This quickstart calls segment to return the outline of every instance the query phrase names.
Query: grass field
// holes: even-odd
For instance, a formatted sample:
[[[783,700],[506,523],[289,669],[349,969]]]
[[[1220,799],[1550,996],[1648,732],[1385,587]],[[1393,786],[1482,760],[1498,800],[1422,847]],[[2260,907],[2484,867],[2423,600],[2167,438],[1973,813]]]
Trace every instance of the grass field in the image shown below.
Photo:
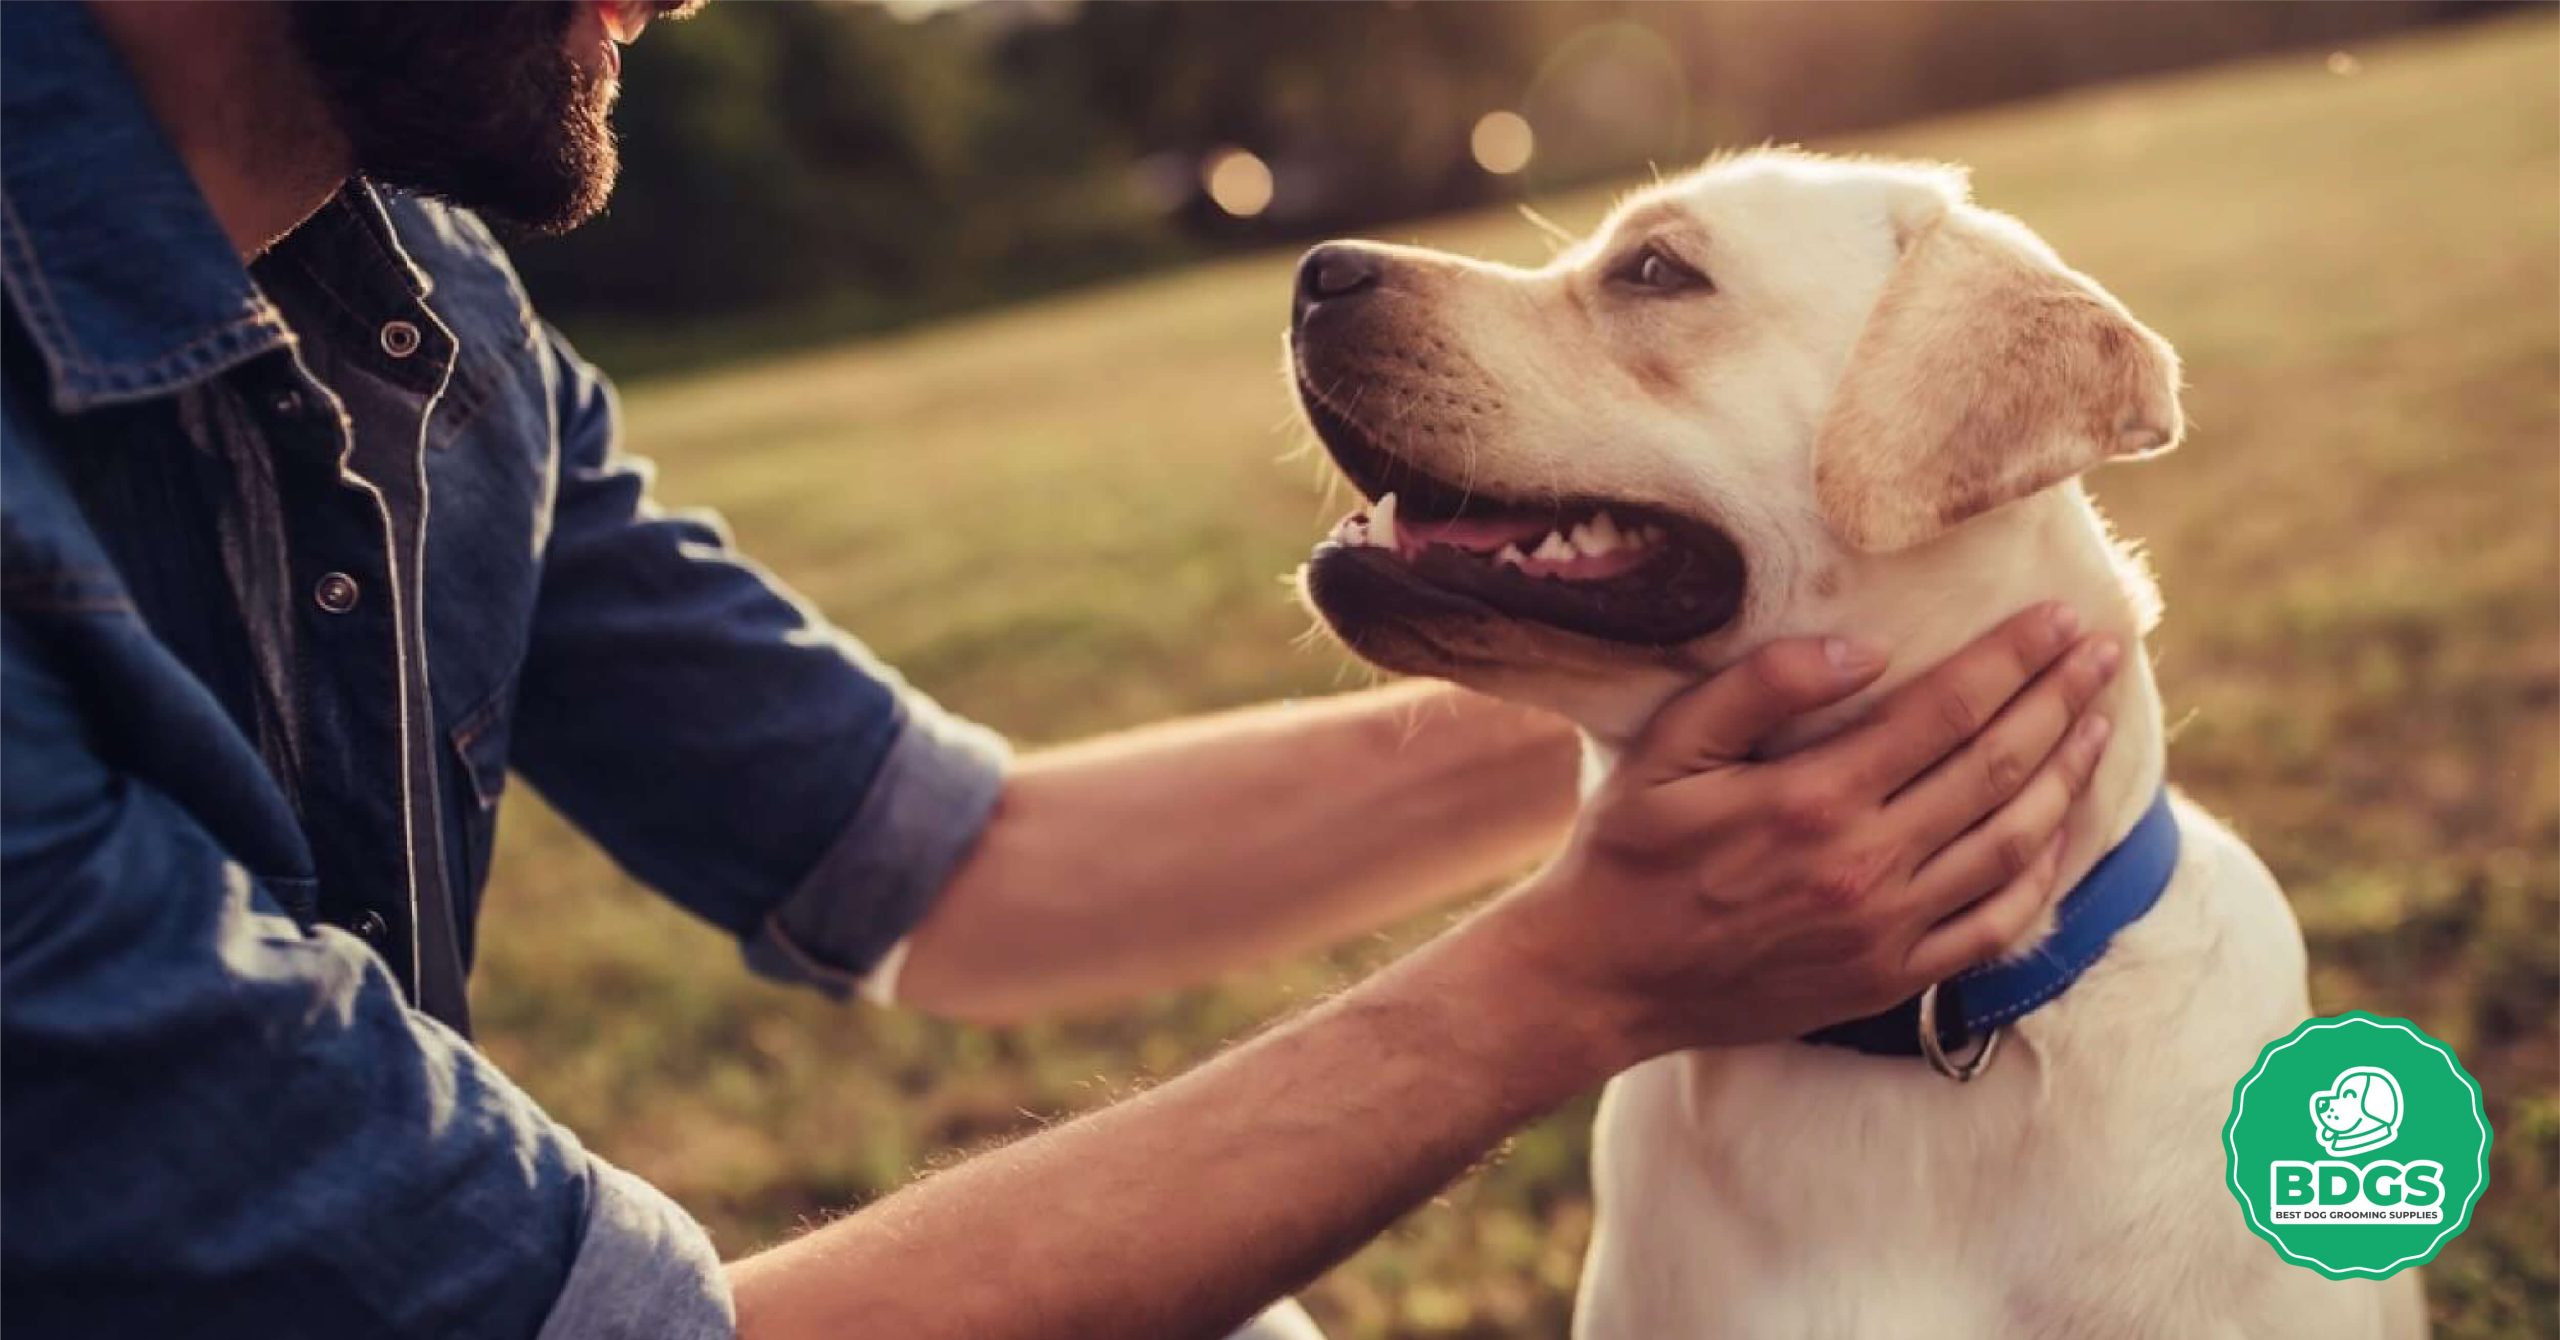
[[[2359,50],[2355,64],[2302,56],[1925,124],[1826,146],[1970,161],[1983,200],[2021,215],[2183,350],[2193,434],[2175,457],[2101,475],[2101,498],[2154,553],[2171,611],[2154,645],[2175,728],[2172,775],[2251,838],[2289,888],[2312,940],[2315,1003],[2410,1017],[2453,1044],[2486,1085],[2497,1136],[2494,1181],[2474,1225],[2429,1271],[2440,1336],[2552,1334],[2560,1237],[2560,526],[2560,28],[2541,15]],[[1035,744],[1175,713],[1360,682],[1332,650],[1292,642],[1308,626],[1279,583],[1329,518],[1317,465],[1300,455],[1278,364],[1291,256],[1270,254],[912,334],[627,390],[634,445],[661,460],[669,499],[720,506],[751,549],[942,699]],[[536,802],[514,800],[497,868],[478,999],[489,1050],[600,1150],[668,1187],[736,1254],[896,1186],[936,1159],[1170,1073],[1387,956],[1426,927],[1115,1014],[997,1034],[825,1003],[751,981],[727,944],[641,894]],[[1583,1107],[1523,1134],[1503,1159],[1321,1282],[1310,1302],[1339,1337],[1559,1336],[1588,1220]],[[1544,254],[1537,232],[1507,212],[1416,226],[1419,239],[1519,260]],[[1607,203],[1597,196],[1541,204],[1581,227]]]

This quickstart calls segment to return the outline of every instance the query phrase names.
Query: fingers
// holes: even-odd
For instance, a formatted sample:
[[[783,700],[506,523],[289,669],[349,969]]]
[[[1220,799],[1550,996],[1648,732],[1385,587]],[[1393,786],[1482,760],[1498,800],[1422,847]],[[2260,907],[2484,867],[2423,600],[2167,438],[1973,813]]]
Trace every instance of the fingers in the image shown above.
[[[1931,929],[1914,946],[1906,962],[1911,975],[1924,984],[1943,981],[1992,958],[2024,938],[2052,900],[2063,847],[2062,835],[2057,831],[2020,873],[1989,897]]]
[[[2025,875],[2059,832],[2072,804],[2088,785],[2111,727],[2104,717],[2086,717],[2015,796],[1988,819],[1921,864],[1911,880],[1912,911],[1928,922],[1949,916],[1993,890],[2006,888]]]
[[[1748,756],[1754,747],[1787,721],[1846,698],[1881,675],[1887,660],[1882,650],[1856,640],[1799,638],[1774,642],[1671,701],[1647,725],[1627,760],[1627,770],[1646,784],[1663,783]]]
[[[2060,603],[2045,603],[2014,615],[1927,673],[1894,691],[1867,720],[1819,750],[1846,763],[1851,772],[1873,789],[1887,793],[1900,788],[1978,733],[2021,688],[2062,655],[2079,628],[2076,615]]]
[[[2075,726],[2100,689],[2111,680],[2122,656],[2120,646],[2111,638],[2087,638],[2004,707],[1988,727],[1888,801],[1887,809],[1901,818],[1911,851],[1923,861],[2014,797]]]

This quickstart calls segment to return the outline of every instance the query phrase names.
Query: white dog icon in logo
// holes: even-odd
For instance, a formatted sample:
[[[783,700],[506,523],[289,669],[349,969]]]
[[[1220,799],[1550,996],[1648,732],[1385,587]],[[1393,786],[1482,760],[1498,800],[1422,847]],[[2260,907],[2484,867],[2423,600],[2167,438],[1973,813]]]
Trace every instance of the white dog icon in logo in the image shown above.
[[[2397,1137],[2404,1113],[2403,1095],[2395,1079],[2386,1070],[2363,1065],[2341,1072],[2328,1090],[2311,1096],[2310,1106],[2319,1143],[2331,1155],[2343,1155],[2381,1148]]]

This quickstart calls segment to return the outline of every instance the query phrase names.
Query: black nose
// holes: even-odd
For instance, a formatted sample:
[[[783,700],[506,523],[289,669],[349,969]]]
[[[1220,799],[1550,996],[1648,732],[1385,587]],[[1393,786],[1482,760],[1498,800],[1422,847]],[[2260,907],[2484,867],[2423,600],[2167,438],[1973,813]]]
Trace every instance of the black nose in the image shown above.
[[[1319,303],[1346,299],[1376,287],[1381,275],[1379,257],[1364,248],[1330,242],[1307,251],[1298,269],[1292,320],[1303,322],[1310,310]]]

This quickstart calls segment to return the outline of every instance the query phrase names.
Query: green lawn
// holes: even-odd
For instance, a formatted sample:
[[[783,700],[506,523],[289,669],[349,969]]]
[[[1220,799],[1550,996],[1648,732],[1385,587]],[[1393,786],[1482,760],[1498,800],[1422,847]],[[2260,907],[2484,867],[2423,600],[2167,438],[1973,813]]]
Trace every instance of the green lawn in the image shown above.
[[[2335,74],[2317,53],[1904,128],[1826,146],[1970,161],[1983,200],[2021,215],[2182,348],[2192,382],[2190,443],[2168,461],[2104,474],[2098,491],[2156,557],[2171,611],[2154,647],[2175,728],[2173,776],[2251,837],[2290,889],[2312,939],[2317,1004],[2411,1017],[2453,1044],[2487,1086],[2497,1135],[2495,1180],[2472,1228],[2429,1272],[2442,1336],[2513,1336],[2553,1327],[2560,1127],[2560,764],[2560,29],[2542,15],[2359,50],[2360,66]],[[634,445],[661,460],[669,498],[721,507],[749,548],[944,700],[1035,744],[1170,714],[1365,681],[1308,630],[1280,582],[1330,517],[1321,472],[1292,421],[1279,363],[1290,256],[1273,253],[898,337],[628,390]],[[479,1000],[489,1050],[600,1150],[665,1185],[737,1254],[894,1187],[937,1159],[1183,1068],[1260,1021],[1347,979],[1423,929],[1108,1016],[995,1033],[826,1003],[751,981],[727,944],[642,895],[537,803],[515,800],[497,866]],[[1521,1136],[1500,1162],[1324,1280],[1311,1301],[1338,1337],[1560,1335],[1588,1219],[1580,1107]],[[1416,226],[1419,239],[1519,260],[1545,252],[1534,228],[1499,212]],[[1595,196],[1541,203],[1576,227],[1606,205]]]

